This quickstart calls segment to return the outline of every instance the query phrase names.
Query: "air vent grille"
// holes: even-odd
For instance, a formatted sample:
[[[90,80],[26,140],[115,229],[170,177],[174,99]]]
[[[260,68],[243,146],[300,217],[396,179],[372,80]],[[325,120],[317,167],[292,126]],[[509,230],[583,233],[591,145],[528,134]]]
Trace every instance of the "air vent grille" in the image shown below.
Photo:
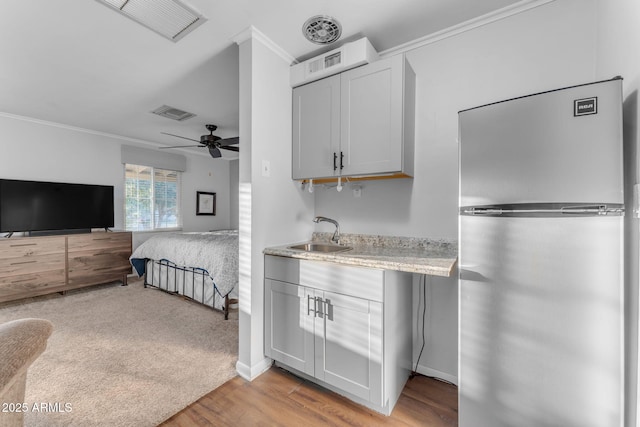
[[[324,62],[325,68],[327,68],[341,64],[341,60],[342,52],[340,51],[336,53],[325,57]]]
[[[206,21],[206,18],[179,0],[96,0],[133,20],[154,31],[170,40],[175,42],[182,38]]]
[[[342,29],[338,21],[329,16],[319,15],[307,20],[303,26],[302,31],[304,36],[310,41],[317,44],[329,44],[334,42],[340,38]]]
[[[166,118],[178,121],[183,121],[191,118],[196,116],[195,114],[191,113],[172,107],[164,105],[150,112],[152,113]]]

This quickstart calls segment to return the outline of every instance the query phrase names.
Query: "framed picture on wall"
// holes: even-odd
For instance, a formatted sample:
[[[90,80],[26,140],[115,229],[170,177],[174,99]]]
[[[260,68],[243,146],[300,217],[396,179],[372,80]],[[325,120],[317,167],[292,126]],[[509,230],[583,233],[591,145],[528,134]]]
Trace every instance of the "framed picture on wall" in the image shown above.
[[[207,192],[203,192],[197,191],[197,200],[196,215],[215,215],[216,207],[216,193]]]

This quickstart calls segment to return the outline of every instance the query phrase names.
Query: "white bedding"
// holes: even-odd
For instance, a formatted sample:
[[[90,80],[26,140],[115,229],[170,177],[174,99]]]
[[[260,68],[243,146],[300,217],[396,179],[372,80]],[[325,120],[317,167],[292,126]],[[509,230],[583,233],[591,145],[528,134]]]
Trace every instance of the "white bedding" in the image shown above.
[[[151,237],[137,248],[133,253],[130,258],[139,276],[145,272],[139,270],[133,260],[139,259],[168,260],[180,266],[206,269],[213,281],[219,294],[224,297],[237,287],[238,279],[238,230],[221,230],[210,232],[185,232],[165,233]]]

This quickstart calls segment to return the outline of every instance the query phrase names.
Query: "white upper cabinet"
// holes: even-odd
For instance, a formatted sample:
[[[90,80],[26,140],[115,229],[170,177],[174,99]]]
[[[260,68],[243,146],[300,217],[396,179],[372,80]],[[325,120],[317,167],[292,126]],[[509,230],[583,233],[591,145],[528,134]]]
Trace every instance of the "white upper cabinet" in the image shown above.
[[[344,164],[343,175],[359,175],[375,173],[402,172],[403,134],[403,101],[404,97],[403,88],[404,79],[403,72],[403,56],[397,56],[387,60],[375,62],[366,67],[357,68],[344,73],[341,80],[341,151],[344,155]]]
[[[336,75],[293,89],[293,145],[292,150],[293,160],[292,165],[294,179],[332,176],[338,169],[337,157],[334,164],[334,157],[340,152],[340,75]]]
[[[415,80],[415,74],[402,54],[362,66],[337,75],[295,88],[293,92],[293,150],[292,179],[327,178],[341,176],[362,176],[388,174],[400,174],[413,176]]]

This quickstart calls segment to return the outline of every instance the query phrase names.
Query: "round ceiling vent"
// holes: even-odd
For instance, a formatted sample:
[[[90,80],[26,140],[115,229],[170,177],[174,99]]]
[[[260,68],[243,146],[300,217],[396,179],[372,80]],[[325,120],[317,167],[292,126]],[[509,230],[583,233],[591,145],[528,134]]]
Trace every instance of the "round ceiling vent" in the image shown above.
[[[305,37],[310,41],[317,44],[329,44],[338,40],[341,35],[341,26],[333,17],[322,15],[318,15],[307,20],[303,26],[302,31]]]

